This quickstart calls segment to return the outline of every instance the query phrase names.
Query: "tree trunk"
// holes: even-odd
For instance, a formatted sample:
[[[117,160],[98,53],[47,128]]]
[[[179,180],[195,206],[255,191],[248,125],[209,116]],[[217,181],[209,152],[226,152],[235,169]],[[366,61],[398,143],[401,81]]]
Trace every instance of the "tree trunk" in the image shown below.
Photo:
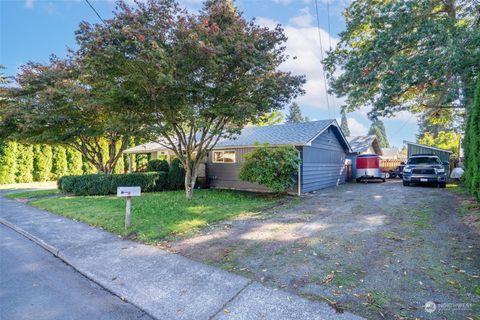
[[[186,198],[189,199],[189,200],[193,198],[193,191],[194,189],[197,176],[197,170],[196,165],[193,169],[190,164],[190,166],[184,166],[186,167],[185,178],[185,186]]]

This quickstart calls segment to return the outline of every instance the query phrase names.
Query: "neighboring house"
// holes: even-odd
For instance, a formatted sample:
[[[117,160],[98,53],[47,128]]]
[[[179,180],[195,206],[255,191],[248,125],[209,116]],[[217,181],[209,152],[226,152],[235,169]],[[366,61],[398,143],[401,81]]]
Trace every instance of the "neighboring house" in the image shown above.
[[[294,193],[303,193],[341,184],[345,182],[344,164],[347,154],[352,153],[349,144],[336,120],[323,120],[309,122],[245,128],[233,139],[221,139],[205,159],[205,171],[207,183],[210,187],[217,188],[256,191],[270,191],[266,188],[257,184],[241,181],[238,176],[240,169],[244,162],[243,155],[253,149],[256,143],[262,144],[267,143],[272,146],[287,145],[292,145],[296,147],[302,160],[295,187],[288,191]],[[134,147],[125,151],[126,154],[151,153],[158,155],[163,152],[166,156],[171,156],[171,152],[156,143],[149,143],[144,145]]]
[[[346,137],[351,147],[352,152],[348,154],[347,158],[351,163],[352,173],[352,177],[356,177],[356,159],[358,155],[367,154],[373,154],[382,155],[382,150],[379,143],[378,138],[374,135],[368,135],[364,136],[354,136]]]
[[[387,160],[397,160],[406,158],[406,157],[401,155],[400,152],[401,151],[397,148],[393,147],[394,148],[381,148],[382,152],[382,154],[381,158]]]

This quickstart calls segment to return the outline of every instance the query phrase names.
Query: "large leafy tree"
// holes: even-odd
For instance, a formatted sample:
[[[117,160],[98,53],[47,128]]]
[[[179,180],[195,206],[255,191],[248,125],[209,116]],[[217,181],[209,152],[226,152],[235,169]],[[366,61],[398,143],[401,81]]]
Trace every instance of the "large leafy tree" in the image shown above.
[[[389,143],[387,137],[385,127],[382,121],[377,119],[373,121],[370,128],[368,132],[369,135],[376,135],[380,145],[380,147],[384,148],[388,148],[389,147]]]
[[[301,109],[298,103],[294,102],[289,106],[289,108],[288,113],[286,117],[286,123],[298,123],[305,122],[305,119],[302,114]]]
[[[101,88],[106,83],[115,83],[116,101],[125,109],[143,115],[143,129],[161,144],[173,151],[180,160],[186,172],[185,177],[186,196],[191,199],[199,164],[221,137],[233,135],[248,123],[255,123],[261,115],[280,109],[293,98],[302,92],[303,77],[278,70],[278,66],[287,59],[284,45],[286,38],[281,26],[271,30],[244,19],[234,6],[232,1],[220,0],[207,1],[203,9],[194,15],[179,8],[174,0],[153,0],[133,7],[123,2],[118,2],[118,9],[113,19],[106,20],[104,25],[91,25],[84,22],[77,34],[81,54],[97,87]]]
[[[371,106],[370,117],[390,116],[401,110],[407,110],[425,113],[429,118],[450,119],[456,114],[456,110],[460,110],[472,104],[475,83],[480,69],[480,26],[478,17],[479,5],[478,1],[462,0],[383,1],[375,0],[353,0],[344,13],[346,20],[346,30],[340,34],[340,40],[336,48],[328,54],[325,63],[329,75],[332,91],[341,96],[346,96],[349,109],[354,110],[364,106]]]
[[[20,73],[15,77],[18,87],[12,88],[7,93],[8,99],[1,111],[1,121],[0,132],[3,137],[29,143],[56,144],[61,144],[72,147],[83,155],[84,159],[92,164],[100,173],[112,173],[130,138],[138,131],[138,124],[129,112],[121,110],[121,105],[116,105],[115,99],[116,93],[111,87],[116,83],[106,84],[98,89],[77,53],[73,53],[70,59],[60,59],[53,56],[49,64],[29,63],[23,66]]]

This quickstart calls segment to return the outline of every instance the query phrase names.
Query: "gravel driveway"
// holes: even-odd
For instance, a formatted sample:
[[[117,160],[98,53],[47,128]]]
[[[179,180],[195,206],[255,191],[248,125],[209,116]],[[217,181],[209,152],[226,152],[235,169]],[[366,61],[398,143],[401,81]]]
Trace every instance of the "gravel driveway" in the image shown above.
[[[385,183],[350,184],[323,190],[261,213],[246,215],[233,220],[211,226],[190,237],[176,240],[165,244],[169,249],[196,260],[216,265],[261,281],[268,285],[284,288],[313,300],[327,301],[340,312],[346,310],[371,319],[469,319],[476,319],[480,312],[480,236],[467,226],[461,216],[463,196],[444,189],[429,187],[403,187],[398,180]],[[430,301],[434,302],[436,310],[431,313],[426,312],[424,305]]]

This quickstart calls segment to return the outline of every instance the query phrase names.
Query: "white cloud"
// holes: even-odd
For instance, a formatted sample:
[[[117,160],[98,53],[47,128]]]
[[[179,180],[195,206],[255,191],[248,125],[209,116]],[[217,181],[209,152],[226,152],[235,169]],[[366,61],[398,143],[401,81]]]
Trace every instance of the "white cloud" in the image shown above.
[[[310,13],[310,11],[308,7],[306,7],[299,10],[297,15],[293,17],[289,20],[289,24],[294,26],[301,27],[310,27],[312,22],[313,22],[313,17]]]
[[[24,6],[26,7],[24,8],[32,9],[34,6],[34,0],[25,0]]]
[[[347,117],[348,128],[349,128],[351,137],[352,136],[359,136],[366,135],[368,131],[368,128],[354,118],[349,118]],[[336,119],[339,124],[340,124],[341,120],[342,119],[338,118]]]
[[[261,26],[270,28],[271,29],[275,28],[279,23],[279,22],[273,19],[268,18],[264,17],[260,17],[256,18],[256,23]]]
[[[293,0],[273,0],[274,3],[278,4],[287,5],[293,2]]]

